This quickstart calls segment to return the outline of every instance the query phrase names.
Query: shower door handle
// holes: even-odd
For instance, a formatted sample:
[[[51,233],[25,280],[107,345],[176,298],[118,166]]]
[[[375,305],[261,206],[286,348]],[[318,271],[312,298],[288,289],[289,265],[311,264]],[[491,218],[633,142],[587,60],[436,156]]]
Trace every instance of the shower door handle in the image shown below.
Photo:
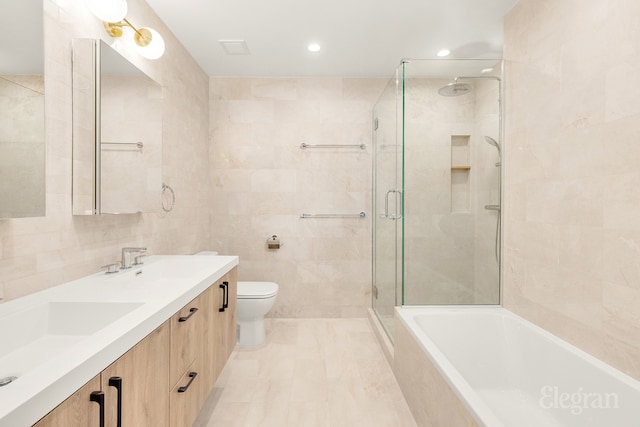
[[[389,189],[385,194],[385,207],[384,212],[380,214],[380,217],[384,219],[385,218],[390,218],[388,208],[389,198],[389,194],[396,191],[393,189]]]
[[[391,189],[386,192],[385,197],[385,210],[383,214],[380,214],[381,218],[387,218],[392,220],[396,220],[402,218],[403,204],[402,191],[397,189]],[[400,214],[396,213],[390,215],[388,210],[389,194],[393,193],[400,197]],[[398,207],[397,198],[396,200],[396,208]]]

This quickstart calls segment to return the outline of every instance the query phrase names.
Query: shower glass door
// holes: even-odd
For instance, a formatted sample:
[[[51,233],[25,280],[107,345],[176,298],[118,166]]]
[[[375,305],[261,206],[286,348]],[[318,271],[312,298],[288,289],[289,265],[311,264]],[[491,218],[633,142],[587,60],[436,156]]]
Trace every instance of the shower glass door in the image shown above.
[[[403,63],[403,188],[405,204],[403,222],[403,305],[464,304],[500,304],[499,282],[500,218],[501,214],[500,183],[502,166],[501,151],[501,60],[413,60]]]
[[[402,266],[401,265],[402,211],[402,195],[401,191],[402,179],[402,140],[400,132],[401,114],[399,90],[399,75],[391,79],[375,106],[373,113],[374,171],[373,230],[373,273],[372,306],[388,334],[392,339],[393,310],[400,300]]]
[[[500,304],[500,248],[502,151],[501,98],[502,61],[496,60],[404,60],[374,107],[373,275],[372,306],[389,336],[393,337],[392,323],[394,307],[401,305],[469,304]]]

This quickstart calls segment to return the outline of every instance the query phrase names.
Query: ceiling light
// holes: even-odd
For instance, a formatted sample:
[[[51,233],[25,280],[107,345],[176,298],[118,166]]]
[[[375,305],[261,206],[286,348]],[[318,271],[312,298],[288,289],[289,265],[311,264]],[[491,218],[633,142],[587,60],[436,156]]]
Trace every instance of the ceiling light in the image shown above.
[[[319,44],[315,43],[311,43],[310,45],[309,43],[308,50],[311,52],[319,52],[321,48]]]
[[[122,37],[124,32],[122,28],[129,27],[134,31],[133,40],[135,44],[135,48],[139,54],[148,59],[156,59],[162,56],[165,50],[165,44],[161,35],[156,31],[148,27],[137,28],[126,19],[127,7],[126,0],[86,0],[86,4],[94,15],[103,21],[105,29],[110,36],[116,38]]]
[[[437,54],[438,57],[445,57],[450,55],[451,51],[448,49],[442,49],[438,51]]]

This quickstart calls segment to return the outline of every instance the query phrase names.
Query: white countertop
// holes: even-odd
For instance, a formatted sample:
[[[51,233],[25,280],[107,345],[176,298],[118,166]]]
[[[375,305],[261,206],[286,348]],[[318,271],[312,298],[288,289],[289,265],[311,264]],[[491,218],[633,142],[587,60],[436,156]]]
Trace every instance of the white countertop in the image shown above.
[[[150,256],[144,260],[144,265],[109,275],[99,273],[0,304],[0,378],[14,376],[19,377],[10,384],[0,387],[0,427],[29,426],[36,422],[159,326],[238,264],[238,256]],[[103,327],[97,322],[96,331],[88,335],[76,334],[62,345],[47,346],[46,342],[32,347],[21,347],[16,343],[29,334],[34,313],[44,306],[56,307],[65,316],[64,309],[85,306],[93,308],[107,307],[111,303],[126,313]],[[25,348],[31,353],[25,357],[18,353]],[[88,325],[77,325],[91,328],[92,318],[88,316]]]

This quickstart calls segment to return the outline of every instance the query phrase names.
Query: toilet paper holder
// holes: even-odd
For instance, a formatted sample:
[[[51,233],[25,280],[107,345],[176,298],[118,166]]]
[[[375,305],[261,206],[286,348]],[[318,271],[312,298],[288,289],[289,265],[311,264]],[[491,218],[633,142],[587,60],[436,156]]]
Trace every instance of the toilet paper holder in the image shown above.
[[[274,235],[267,239],[267,248],[271,250],[275,250],[279,249],[283,245],[280,240],[278,236],[274,234]]]

